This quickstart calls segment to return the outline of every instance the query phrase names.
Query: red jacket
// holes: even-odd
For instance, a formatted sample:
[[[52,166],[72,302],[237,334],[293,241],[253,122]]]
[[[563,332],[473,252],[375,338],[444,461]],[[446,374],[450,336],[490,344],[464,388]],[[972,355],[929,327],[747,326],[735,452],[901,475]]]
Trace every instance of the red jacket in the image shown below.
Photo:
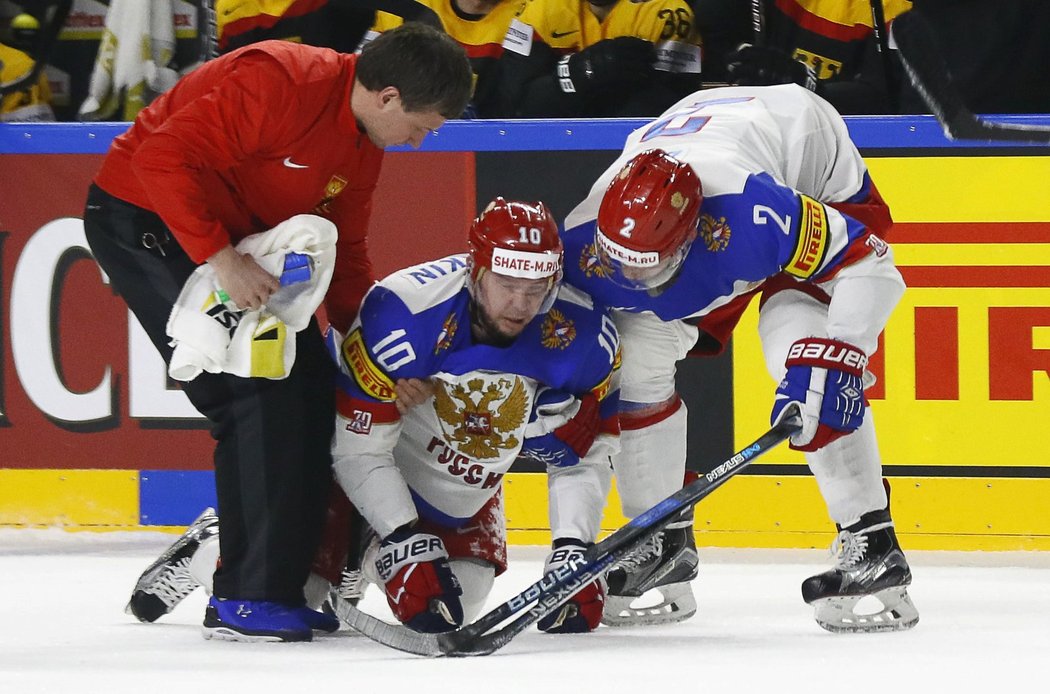
[[[360,131],[349,104],[357,57],[325,49],[284,42],[269,41],[251,45],[204,64],[143,110],[131,128],[115,140],[95,180],[99,187],[116,197],[157,213],[192,259],[200,263],[228,244],[272,227],[297,213],[315,213],[330,219],[339,229],[336,266],[326,303],[329,319],[338,329],[347,330],[372,279],[365,236],[383,153]]]

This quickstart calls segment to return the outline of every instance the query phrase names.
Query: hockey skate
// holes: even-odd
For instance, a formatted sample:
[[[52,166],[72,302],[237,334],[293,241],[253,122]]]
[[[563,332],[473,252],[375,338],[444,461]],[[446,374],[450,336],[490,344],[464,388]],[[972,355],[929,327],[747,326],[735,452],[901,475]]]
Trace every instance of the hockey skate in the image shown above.
[[[607,576],[608,589],[602,623],[611,626],[658,625],[680,622],[695,614],[697,607],[690,583],[698,574],[698,558],[693,531],[693,515],[691,509],[679,520],[673,522],[655,536],[635,554],[627,556]],[[649,598],[643,598],[651,590],[657,594]],[[658,595],[660,600],[654,604],[648,604]]]
[[[837,558],[836,568],[807,579],[802,583],[802,595],[806,603],[814,605],[816,622],[823,628],[834,633],[850,633],[905,630],[915,626],[920,617],[908,594],[907,587],[911,582],[910,568],[898,543],[888,509],[865,514],[857,524],[841,530],[832,545],[832,552]],[[859,604],[865,598],[875,598],[882,608],[871,612]]]
[[[356,606],[363,596],[369,582],[360,568],[346,568],[342,573],[340,584],[337,589],[339,596]]]
[[[201,585],[191,574],[189,568],[192,558],[203,542],[216,536],[219,530],[217,517],[213,508],[207,508],[167,550],[141,574],[125,611],[143,622],[149,623],[170,612],[185,598]]]

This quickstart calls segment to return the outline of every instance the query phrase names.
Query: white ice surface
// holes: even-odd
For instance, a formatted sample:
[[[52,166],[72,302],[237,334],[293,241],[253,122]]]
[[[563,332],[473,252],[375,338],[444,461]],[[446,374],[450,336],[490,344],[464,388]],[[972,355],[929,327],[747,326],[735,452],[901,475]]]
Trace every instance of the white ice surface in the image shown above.
[[[132,586],[142,569],[174,538],[160,533],[67,533],[57,530],[1,530],[0,535],[0,692],[241,694],[258,692],[459,694],[560,693],[647,694],[785,692],[864,694],[1050,691],[1050,554],[909,552],[914,575],[911,594],[922,618],[910,632],[866,635],[834,635],[819,629],[799,595],[799,581],[825,567],[826,555],[818,551],[718,550],[701,548],[701,577],[694,585],[700,608],[695,618],[675,626],[602,629],[590,635],[552,636],[529,630],[496,654],[482,658],[430,660],[393,651],[346,631],[302,644],[242,644],[207,641],[199,635],[205,597],[199,590],[173,612],[152,625],[141,624],[122,612]],[[540,575],[543,548],[511,547],[511,570],[497,581],[492,602],[516,592]],[[384,601],[373,587],[361,607],[389,618]]]

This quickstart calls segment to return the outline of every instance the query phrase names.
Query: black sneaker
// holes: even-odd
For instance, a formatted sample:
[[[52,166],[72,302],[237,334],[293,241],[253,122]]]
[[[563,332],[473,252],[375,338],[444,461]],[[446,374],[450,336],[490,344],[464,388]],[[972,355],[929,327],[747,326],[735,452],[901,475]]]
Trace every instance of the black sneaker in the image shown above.
[[[919,621],[919,615],[906,590],[912,581],[910,568],[897,540],[888,509],[866,513],[858,523],[841,530],[832,545],[832,552],[837,558],[836,568],[806,579],[801,586],[804,602],[815,606],[815,618],[819,625],[829,631],[839,633],[890,631],[910,629]],[[873,611],[857,609],[861,599],[873,597],[882,607]]]
[[[693,531],[693,516],[691,507],[682,518],[670,524],[634,555],[627,557],[607,575],[607,597],[602,622],[609,626],[627,626],[674,623],[690,618],[698,609],[689,583],[698,576],[698,558]],[[659,602],[649,605],[638,599],[654,589],[659,596]]]
[[[149,623],[170,612],[186,597],[201,585],[190,573],[189,566],[194,555],[200,547],[202,542],[216,536],[218,532],[218,519],[213,508],[207,508],[167,550],[142,573],[138,580],[125,612],[134,616],[140,621]]]

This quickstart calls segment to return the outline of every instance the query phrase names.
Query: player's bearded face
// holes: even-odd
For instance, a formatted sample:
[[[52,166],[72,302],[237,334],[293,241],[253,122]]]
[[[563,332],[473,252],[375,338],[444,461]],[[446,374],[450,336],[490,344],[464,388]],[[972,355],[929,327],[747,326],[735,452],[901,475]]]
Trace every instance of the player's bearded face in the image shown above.
[[[493,344],[506,344],[517,338],[542,307],[550,289],[551,279],[525,279],[509,277],[486,271],[481,274],[476,285],[473,327],[476,339]]]

